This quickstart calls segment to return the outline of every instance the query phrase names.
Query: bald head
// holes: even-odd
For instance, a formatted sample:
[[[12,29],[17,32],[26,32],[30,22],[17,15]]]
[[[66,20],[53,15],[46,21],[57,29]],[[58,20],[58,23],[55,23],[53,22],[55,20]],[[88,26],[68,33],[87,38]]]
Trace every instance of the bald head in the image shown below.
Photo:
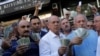
[[[48,18],[48,22],[53,21],[51,20],[56,20],[56,19],[60,21],[61,20],[57,17],[59,16],[52,15],[52,16]]]
[[[80,27],[84,28],[85,26],[86,28],[87,20],[86,16],[82,14],[78,14],[74,19],[74,22],[73,20],[75,27],[79,28]]]
[[[18,22],[18,26],[22,25],[29,24],[29,22],[25,20],[21,20]]]
[[[50,30],[56,34],[59,33],[60,27],[60,21],[58,17],[54,15],[53,15],[49,18],[48,19],[48,25],[47,25],[49,29]]]
[[[82,18],[83,19],[87,21],[87,20],[86,16],[82,14],[78,14],[75,18],[74,16],[74,22],[77,20]]]
[[[20,20],[17,26],[19,27],[17,27],[19,35],[22,36],[26,37],[24,36],[29,36],[30,26],[29,22],[25,20],[21,20],[21,22]]]

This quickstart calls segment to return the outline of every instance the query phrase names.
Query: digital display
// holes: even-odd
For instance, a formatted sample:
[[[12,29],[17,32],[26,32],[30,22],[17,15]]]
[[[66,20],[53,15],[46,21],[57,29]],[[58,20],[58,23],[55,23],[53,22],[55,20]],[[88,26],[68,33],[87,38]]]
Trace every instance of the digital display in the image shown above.
[[[6,1],[1,1],[0,4],[0,15],[11,13],[16,11],[28,9],[34,7],[36,3],[36,1],[39,1],[37,0],[4,0]],[[46,4],[50,2],[50,0],[39,0],[44,3],[42,4]]]

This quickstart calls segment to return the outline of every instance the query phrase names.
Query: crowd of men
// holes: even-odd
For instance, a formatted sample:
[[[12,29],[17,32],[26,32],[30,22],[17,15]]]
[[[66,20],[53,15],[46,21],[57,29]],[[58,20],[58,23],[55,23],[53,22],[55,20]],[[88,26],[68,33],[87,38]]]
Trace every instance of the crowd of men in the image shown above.
[[[73,19],[73,25],[71,25],[68,19],[67,14],[65,18],[60,19],[59,17],[55,15],[51,15],[48,19],[44,20],[41,20],[38,16],[38,11],[37,7],[39,6],[36,6],[36,9],[34,15],[30,17],[30,21],[29,22],[22,17],[19,21],[4,29],[4,28],[1,24],[0,27],[0,55],[3,56],[100,56],[100,25],[100,15],[95,15],[98,14],[98,13],[96,8],[93,9],[93,12],[96,12],[92,15],[94,16],[93,21],[88,21],[87,17],[83,14],[82,15],[80,7],[78,5],[77,10],[77,14]],[[82,37],[76,36],[74,31],[79,28],[82,28],[87,29],[88,34],[85,39],[80,38]],[[70,39],[70,43],[66,46],[61,45],[60,39],[63,38]],[[19,40],[23,38],[27,38],[30,41],[28,45],[22,44],[24,45],[20,45]],[[33,36],[34,35],[36,36]]]

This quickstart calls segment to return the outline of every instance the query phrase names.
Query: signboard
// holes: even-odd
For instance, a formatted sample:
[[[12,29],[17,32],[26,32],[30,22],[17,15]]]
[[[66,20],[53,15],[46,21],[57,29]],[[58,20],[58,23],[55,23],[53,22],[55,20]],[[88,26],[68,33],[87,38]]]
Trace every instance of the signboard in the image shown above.
[[[8,3],[15,1],[16,0],[0,0],[0,5],[2,5]]]
[[[97,5],[99,9],[100,7],[100,0],[97,0]]]
[[[40,1],[44,3],[42,4],[46,4],[50,2],[50,0],[9,0],[9,2],[6,1],[2,3],[0,3],[0,15],[6,14],[17,11],[22,10],[28,9],[34,7],[36,3],[36,1]]]

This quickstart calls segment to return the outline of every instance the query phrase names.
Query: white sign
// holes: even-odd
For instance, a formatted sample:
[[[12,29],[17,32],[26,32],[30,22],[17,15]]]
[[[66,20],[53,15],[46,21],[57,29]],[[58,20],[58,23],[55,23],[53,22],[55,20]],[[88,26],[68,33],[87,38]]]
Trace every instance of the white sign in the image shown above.
[[[0,2],[0,6],[1,5],[8,3],[15,1],[16,0],[8,0]]]
[[[97,0],[97,5],[99,9],[100,6],[100,0]]]
[[[6,1],[2,1],[4,2],[0,4],[0,15],[6,14],[18,11],[23,10],[29,9],[30,8],[35,7],[35,5],[36,3],[34,2],[38,0],[8,0]],[[41,0],[39,1],[44,2],[43,5],[46,4],[47,4],[51,1],[49,0]]]

